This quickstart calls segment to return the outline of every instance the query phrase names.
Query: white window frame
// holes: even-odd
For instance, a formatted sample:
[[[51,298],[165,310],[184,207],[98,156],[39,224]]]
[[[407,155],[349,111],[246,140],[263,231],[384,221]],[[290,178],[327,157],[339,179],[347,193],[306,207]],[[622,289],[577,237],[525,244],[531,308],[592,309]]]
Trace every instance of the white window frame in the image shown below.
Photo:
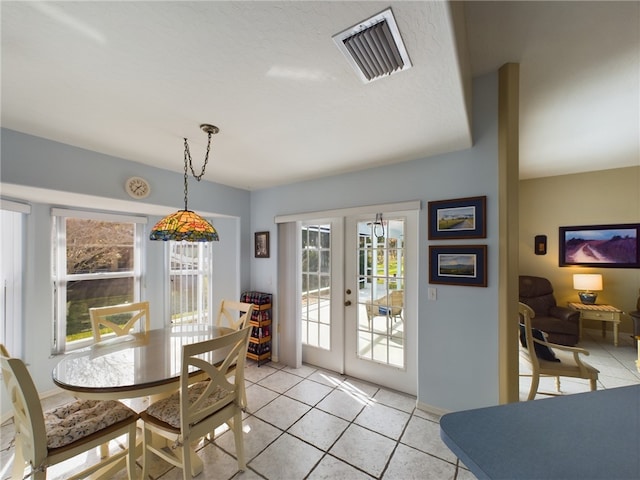
[[[216,307],[213,303],[213,249],[210,242],[201,242],[187,243],[193,247],[197,247],[199,256],[207,255],[206,261],[199,260],[198,264],[199,268],[194,270],[180,271],[172,270],[172,261],[171,257],[174,246],[178,246],[188,242],[183,242],[167,241],[165,251],[167,278],[167,290],[166,288],[167,308],[170,313],[168,322],[173,323],[173,316],[174,309],[171,303],[174,297],[172,294],[172,276],[182,273],[191,277],[195,273],[197,276],[197,290],[204,293],[193,301],[197,306],[197,314],[194,322],[212,324],[217,314]],[[208,288],[204,289],[205,277],[208,277]],[[205,300],[209,307],[209,310],[204,310],[204,306]],[[205,267],[201,267],[204,263]]]
[[[12,356],[22,357],[23,351],[23,334],[24,330],[23,303],[25,224],[25,216],[31,213],[30,205],[2,199],[0,205],[3,214],[2,225],[2,279],[1,277],[2,287],[0,303],[0,343],[4,344]]]
[[[89,280],[113,278],[134,278],[134,301],[139,301],[141,295],[142,275],[143,241],[147,219],[143,217],[110,213],[56,208],[52,208],[51,212],[52,218],[52,280],[54,307],[52,353],[57,354],[84,347],[93,342],[92,338],[76,341],[68,346],[66,340],[66,324],[67,312],[66,291],[67,283],[71,281]],[[93,274],[67,274],[66,257],[66,218],[75,218],[135,224],[134,241],[134,261],[133,270],[128,272],[101,272]]]

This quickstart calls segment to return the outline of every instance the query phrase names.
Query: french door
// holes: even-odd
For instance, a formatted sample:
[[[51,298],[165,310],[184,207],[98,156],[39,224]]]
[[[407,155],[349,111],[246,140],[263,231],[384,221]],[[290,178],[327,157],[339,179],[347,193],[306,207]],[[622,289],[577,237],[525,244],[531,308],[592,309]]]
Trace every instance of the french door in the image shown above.
[[[417,362],[416,358],[417,314],[415,307],[417,295],[417,269],[416,264],[417,212],[405,212],[369,213],[301,222],[301,246],[300,253],[302,358],[304,362],[412,394],[416,394]]]

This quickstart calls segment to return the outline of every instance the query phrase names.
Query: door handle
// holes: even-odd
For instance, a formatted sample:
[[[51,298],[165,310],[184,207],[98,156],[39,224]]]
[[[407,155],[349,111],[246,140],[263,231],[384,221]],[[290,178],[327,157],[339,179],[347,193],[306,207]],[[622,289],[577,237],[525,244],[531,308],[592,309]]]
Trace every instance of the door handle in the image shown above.
[[[345,307],[346,306],[349,306],[353,303],[349,300],[348,300],[344,302]]]

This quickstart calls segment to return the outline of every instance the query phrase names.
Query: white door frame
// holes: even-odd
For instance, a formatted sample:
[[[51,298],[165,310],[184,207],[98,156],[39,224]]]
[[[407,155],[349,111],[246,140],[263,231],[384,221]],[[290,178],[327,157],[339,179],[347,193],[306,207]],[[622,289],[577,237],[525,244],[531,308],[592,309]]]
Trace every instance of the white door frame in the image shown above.
[[[298,271],[300,242],[296,240],[297,246],[293,249],[291,243],[296,238],[294,230],[300,231],[297,222],[324,218],[345,217],[367,213],[376,212],[383,213],[409,211],[418,217],[422,204],[419,200],[389,204],[375,205],[284,215],[275,217],[275,224],[289,224],[288,233],[289,243],[283,239],[283,248],[279,248],[279,271],[278,278],[280,305],[278,322],[289,334],[278,335],[279,341],[278,350],[282,352],[281,361],[285,357],[284,352],[291,352],[291,366],[297,367],[300,363],[300,357],[301,345],[299,332],[300,316],[299,297],[295,287],[299,284],[294,278],[290,278],[294,271]],[[406,232],[412,239],[412,247],[407,259],[407,280],[413,284],[405,295],[405,307],[415,322],[415,334],[410,337],[417,343],[417,293],[418,289],[417,260],[418,238],[417,229],[418,219],[414,232]],[[417,371],[417,359],[412,366]],[[342,293],[342,304],[344,300],[344,287]],[[284,248],[285,242],[289,248]]]
[[[419,211],[411,210],[384,213],[386,218],[402,217],[406,219],[405,230],[404,301],[402,319],[404,331],[404,340],[403,347],[405,359],[405,367],[401,368],[359,358],[357,350],[357,335],[358,309],[357,300],[358,256],[353,254],[357,245],[348,245],[345,254],[345,288],[354,291],[352,305],[345,308],[345,374],[413,395],[417,394],[417,327],[418,269],[417,264]],[[357,238],[357,222],[368,220],[373,221],[375,214],[370,214],[349,216],[346,220],[345,239]]]

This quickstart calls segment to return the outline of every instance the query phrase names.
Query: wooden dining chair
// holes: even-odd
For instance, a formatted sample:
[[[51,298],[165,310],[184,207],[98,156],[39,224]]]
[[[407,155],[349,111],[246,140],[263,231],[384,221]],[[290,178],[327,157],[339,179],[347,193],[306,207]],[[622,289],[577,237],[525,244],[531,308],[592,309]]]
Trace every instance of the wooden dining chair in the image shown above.
[[[12,479],[24,479],[24,470],[28,465],[31,470],[30,475],[37,480],[46,480],[47,468],[100,446],[123,435],[127,435],[127,448],[105,458],[74,475],[64,477],[68,479],[81,479],[126,457],[128,479],[135,479],[135,450],[137,413],[118,401],[79,400],[45,412],[43,411],[35,385],[23,361],[9,356],[5,346],[0,347],[0,362],[4,384],[12,404],[15,429],[15,452]]]
[[[531,369],[531,374],[521,374],[520,376],[532,376],[528,400],[533,400],[538,392],[540,376],[550,376],[555,377],[555,384],[557,393],[543,392],[548,395],[556,395],[560,393],[560,377],[569,377],[587,379],[590,383],[590,389],[593,391],[597,389],[598,370],[581,359],[581,355],[589,355],[589,351],[583,348],[573,347],[547,342],[544,333],[532,327],[531,319],[536,315],[533,309],[524,303],[519,303],[519,312],[521,320],[520,329],[520,356]]]
[[[126,335],[138,324],[137,328],[141,331],[148,331],[150,327],[149,301],[130,303],[110,306],[90,308],[89,310],[94,341],[100,341],[106,326],[106,331],[111,331],[117,336],[121,336]]]
[[[216,321],[216,326],[221,327],[226,326],[235,330],[241,329],[249,325],[254,307],[254,304],[222,299]]]
[[[144,422],[143,451],[143,478],[147,478],[150,462],[150,454],[153,453],[173,465],[182,469],[184,480],[192,478],[191,457],[191,444],[208,434],[224,423],[228,424],[234,434],[237,460],[239,470],[244,471],[246,467],[242,427],[242,411],[241,399],[244,381],[244,366],[251,326],[247,326],[234,332],[207,341],[182,346],[182,366],[179,391],[149,406],[141,415]],[[152,443],[152,435],[159,435],[172,442],[172,448],[161,448]],[[234,364],[238,366],[232,381],[227,378],[227,371]],[[209,377],[203,381],[201,375],[191,375],[195,368]],[[176,449],[180,450],[178,454],[174,453]]]
[[[246,327],[250,324],[252,314],[255,307],[255,304],[228,300],[222,300],[216,322],[216,326],[221,327],[227,327],[236,330]],[[243,384],[242,389],[242,406],[245,411],[247,407],[247,399],[245,389]],[[234,375],[235,371],[234,365],[229,369],[228,376]]]

